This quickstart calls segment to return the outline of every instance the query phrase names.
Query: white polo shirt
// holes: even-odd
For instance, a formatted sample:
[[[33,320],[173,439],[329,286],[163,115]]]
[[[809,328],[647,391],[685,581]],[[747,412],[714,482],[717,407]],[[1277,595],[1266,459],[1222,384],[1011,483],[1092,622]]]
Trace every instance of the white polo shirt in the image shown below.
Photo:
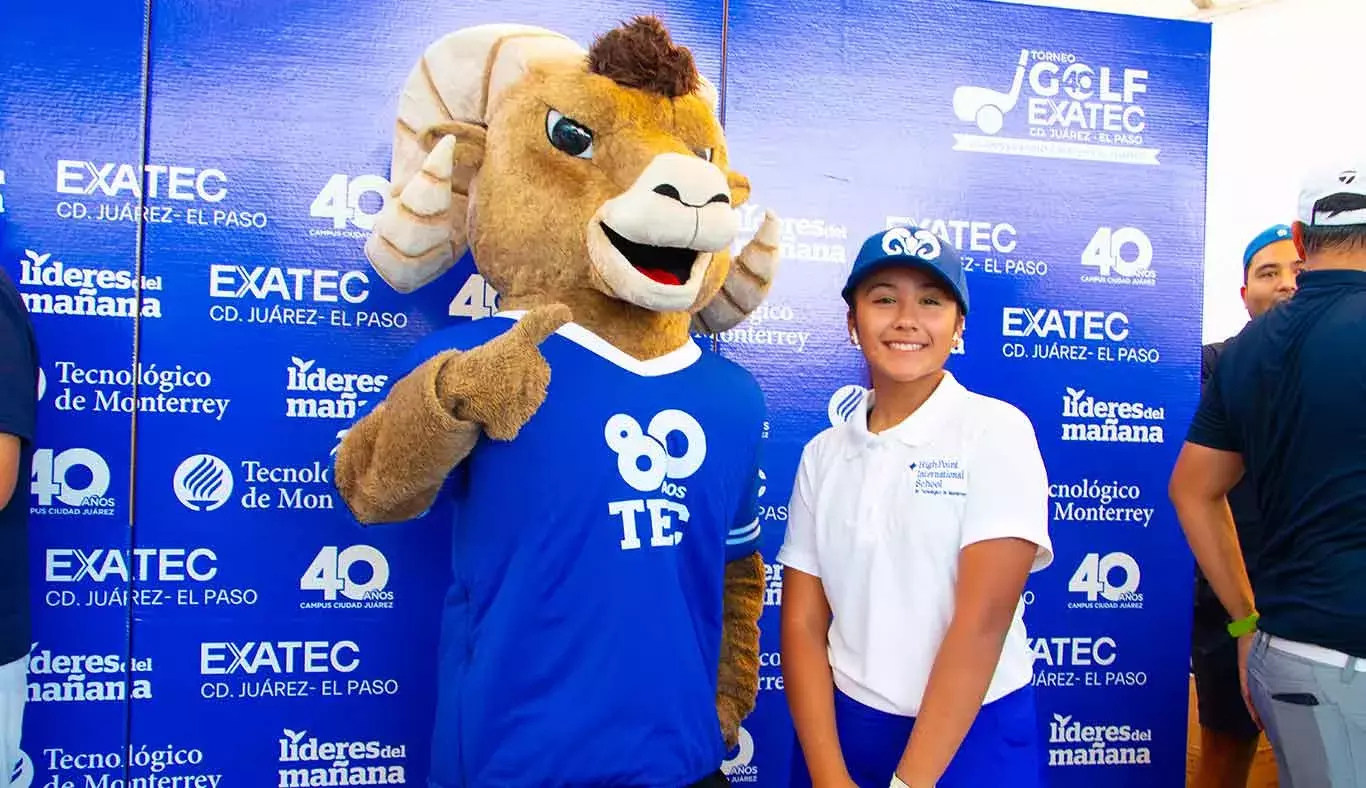
[[[871,392],[847,423],[823,431],[805,446],[793,488],[786,537],[777,557],[778,563],[820,578],[834,615],[829,634],[829,655],[835,686],[855,700],[888,713],[917,716],[938,649],[953,616],[958,553],[969,544],[994,538],[1018,537],[1039,545],[1031,572],[1045,569],[1054,558],[1048,531],[1048,480],[1032,424],[1018,408],[1004,401],[970,392],[947,372],[928,400],[904,422],[877,435],[866,429]],[[989,703],[1031,682],[1033,655],[1028,646],[1021,599],[985,699]]]

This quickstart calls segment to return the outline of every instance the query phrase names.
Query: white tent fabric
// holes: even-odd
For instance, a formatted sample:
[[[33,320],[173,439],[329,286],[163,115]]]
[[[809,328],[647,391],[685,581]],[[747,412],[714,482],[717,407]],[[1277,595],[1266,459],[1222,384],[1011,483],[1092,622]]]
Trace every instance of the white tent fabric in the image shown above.
[[[1210,19],[1230,13],[1275,2],[1289,2],[1294,0],[996,0],[1000,2],[1011,2],[1024,4],[1155,17],[1199,20]]]

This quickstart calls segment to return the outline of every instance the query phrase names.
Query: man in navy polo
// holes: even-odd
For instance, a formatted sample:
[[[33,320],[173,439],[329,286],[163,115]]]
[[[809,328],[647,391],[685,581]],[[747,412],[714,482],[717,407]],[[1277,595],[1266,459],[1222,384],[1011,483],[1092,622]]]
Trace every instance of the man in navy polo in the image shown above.
[[[1192,784],[1193,788],[1239,788],[1246,786],[1261,733],[1242,698],[1237,642],[1227,634],[1228,614],[1197,566],[1191,639],[1191,665],[1197,699],[1200,736],[1198,765]],[[1294,295],[1301,259],[1289,225],[1277,224],[1262,231],[1246,246],[1243,256],[1244,283],[1240,293],[1250,318],[1255,318]],[[1246,475],[1226,496],[1238,531],[1240,548],[1250,577],[1255,577],[1255,564],[1261,528],[1261,517],[1250,478]],[[1200,385],[1206,386],[1227,343],[1223,341],[1203,346]]]
[[[1302,191],[1292,237],[1304,260],[1295,297],[1255,319],[1228,343],[1207,386],[1172,475],[1169,493],[1198,564],[1231,618],[1228,635],[1237,638],[1244,693],[1253,716],[1266,728],[1284,785],[1336,788],[1366,788],[1366,167],[1336,169],[1309,177]],[[1254,597],[1226,496],[1245,473],[1253,484],[1263,521]]]

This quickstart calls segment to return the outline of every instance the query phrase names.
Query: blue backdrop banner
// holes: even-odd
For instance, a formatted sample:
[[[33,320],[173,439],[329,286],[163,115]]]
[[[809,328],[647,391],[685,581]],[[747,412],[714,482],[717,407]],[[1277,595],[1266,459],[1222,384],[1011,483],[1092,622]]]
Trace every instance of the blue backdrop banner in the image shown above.
[[[425,785],[434,702],[438,610],[446,587],[449,535],[437,519],[362,531],[333,490],[329,460],[351,419],[383,386],[394,359],[439,325],[490,316],[498,299],[466,259],[416,295],[397,295],[367,264],[361,246],[388,193],[389,146],[398,89],[423,48],[442,33],[473,24],[512,20],[557,29],[583,43],[636,13],[658,12],[722,92],[732,162],[753,181],[737,251],[771,208],[782,218],[782,269],[771,297],[747,322],[709,341],[757,375],[770,410],[760,511],[768,563],[782,542],[792,478],[805,442],[844,418],[867,377],[847,334],[839,290],[861,238],[894,223],[913,221],[951,241],[968,260],[973,312],[949,368],[970,388],[1017,404],[1034,422],[1050,477],[1055,564],[1030,578],[1026,601],[1051,785],[1062,788],[1184,785],[1191,560],[1164,488],[1198,394],[1210,35],[1208,25],[973,1],[866,2],[674,0],[664,9],[632,0],[604,0],[590,9],[544,0],[510,3],[147,0],[67,6],[19,0],[0,29],[0,255],[36,322],[41,348],[40,437],[29,483],[34,631],[20,787]],[[760,699],[725,767],[733,783],[786,786],[794,740],[783,691],[778,631],[782,571],[770,563],[762,631]]]

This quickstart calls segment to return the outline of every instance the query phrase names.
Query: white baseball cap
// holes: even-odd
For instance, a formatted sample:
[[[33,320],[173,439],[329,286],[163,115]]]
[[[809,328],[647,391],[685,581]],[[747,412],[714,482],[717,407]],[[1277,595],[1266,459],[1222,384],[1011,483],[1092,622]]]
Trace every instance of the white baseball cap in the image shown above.
[[[1298,220],[1309,226],[1337,226],[1366,225],[1366,162],[1359,166],[1340,166],[1313,170],[1303,179],[1298,206]],[[1327,207],[1323,203],[1330,198],[1337,198]]]

